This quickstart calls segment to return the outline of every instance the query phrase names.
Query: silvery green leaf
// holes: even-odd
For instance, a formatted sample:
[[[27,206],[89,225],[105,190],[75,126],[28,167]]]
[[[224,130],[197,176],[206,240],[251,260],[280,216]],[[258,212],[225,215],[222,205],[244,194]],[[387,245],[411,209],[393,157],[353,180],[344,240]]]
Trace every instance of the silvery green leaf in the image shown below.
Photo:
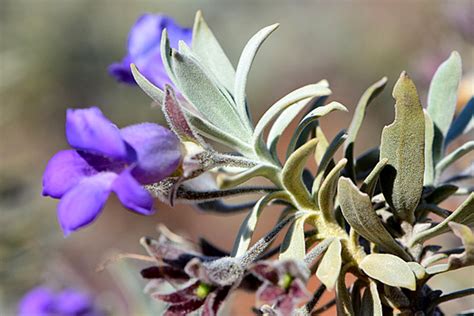
[[[283,111],[287,108],[305,99],[311,99],[315,97],[327,96],[331,94],[327,80],[323,80],[318,83],[305,86],[294,91],[282,98],[270,107],[263,115],[257,124],[253,136],[253,142],[254,148],[261,146],[261,140],[264,130],[270,122],[278,116]]]
[[[268,149],[272,152],[272,154],[276,153],[276,147],[279,140],[281,136],[285,130],[290,124],[298,115],[308,104],[312,100],[305,100],[299,102],[293,106],[286,109],[278,117],[272,125],[267,138],[267,145]]]
[[[416,277],[416,278],[420,280],[425,278],[426,274],[425,268],[423,266],[416,262],[408,262],[408,264],[412,270]]]
[[[467,199],[449,216],[437,225],[414,236],[410,243],[412,245],[419,243],[449,231],[449,223],[454,222],[466,225],[474,225],[474,193],[471,193]]]
[[[342,177],[339,179],[338,190],[338,197],[342,212],[346,220],[355,231],[366,239],[399,256],[410,261],[410,257],[405,251],[393,238],[383,225],[373,208],[370,198],[368,195],[359,191],[349,178]]]
[[[361,316],[383,316],[383,312],[382,305],[377,288],[377,284],[371,280],[369,287],[365,289],[364,294],[362,298],[361,310],[362,310]]]
[[[394,179],[384,178],[387,168],[385,168],[381,175],[382,190],[387,201],[395,213],[401,218],[406,220],[411,223],[414,221],[414,211],[420,199],[423,187],[424,159],[424,140],[425,136],[424,117],[423,111],[415,85],[404,71],[395,85],[393,92],[393,96],[396,101],[395,107],[396,111],[394,122],[388,126],[383,128],[380,153],[380,158],[388,158],[388,165],[394,169],[395,173]]]
[[[456,236],[460,238],[465,249],[464,253],[458,254],[453,254],[449,256],[448,261],[449,269],[452,270],[467,266],[474,265],[474,234],[472,230],[468,226],[460,224],[453,222],[449,222],[449,226]]]
[[[347,159],[343,158],[336,165],[328,174],[323,182],[319,191],[318,192],[318,205],[325,219],[334,221],[334,202],[336,194],[338,181],[340,174],[347,162]]]
[[[464,107],[460,114],[456,117],[454,121],[451,125],[446,136],[445,142],[445,146],[450,145],[448,144],[462,134],[465,134],[474,129],[474,96],[469,101]]]
[[[416,290],[416,278],[409,265],[404,261],[398,257],[390,254],[381,254],[376,253],[367,255],[359,264],[359,267],[370,277],[390,286],[406,288],[412,291]]]
[[[247,118],[249,113],[247,107],[245,89],[246,91],[246,86],[248,74],[252,65],[254,59],[258,50],[264,41],[280,24],[273,24],[262,29],[253,36],[246,45],[240,57],[236,72],[235,78],[234,89],[233,88],[236,105],[240,115],[243,118]]]
[[[319,140],[317,146],[315,150],[315,161],[318,167],[319,166],[320,166],[323,160],[324,156],[325,156],[330,145],[321,127],[322,126],[317,125],[315,129],[315,137]],[[332,142],[335,142],[336,138],[345,137],[341,135],[345,135],[345,131],[343,130],[337,134],[335,138]],[[331,154],[330,160],[332,160],[332,156],[335,154]],[[328,155],[330,154],[329,152]]]
[[[218,184],[221,189],[227,189],[241,184],[255,177],[261,176],[265,177],[269,179],[273,179],[276,177],[275,174],[276,173],[274,167],[262,164],[260,164],[250,168],[249,168],[237,174],[231,175],[218,174],[217,180]]]
[[[430,117],[428,112],[424,109],[425,123],[425,152],[424,156],[425,158],[424,181],[424,186],[431,185],[434,183],[436,177],[435,172],[435,168],[433,158],[433,143],[435,134],[434,129],[433,123]]]
[[[365,116],[367,108],[370,103],[384,88],[387,82],[387,78],[383,76],[383,78],[371,85],[363,94],[360,99],[358,103],[347,133],[348,133],[348,137],[345,144],[344,149],[344,155],[348,160],[348,164],[346,165],[346,169],[353,180],[355,180],[354,159],[354,143]]]
[[[299,203],[299,208],[306,209],[314,209],[315,205],[302,179],[302,174],[308,158],[314,150],[318,142],[318,139],[313,139],[294,152],[287,160],[283,168],[281,176],[283,186],[294,198],[294,203]]]
[[[235,71],[233,67],[219,43],[203,18],[201,10],[196,13],[196,15],[193,29],[192,50],[198,58],[200,62],[214,74],[219,81],[228,91],[232,93],[234,84],[235,75]]]
[[[468,141],[461,146],[457,148],[452,152],[448,155],[441,159],[436,166],[436,174],[439,175],[448,167],[463,156],[468,154],[474,150],[474,141]]]
[[[388,159],[386,158],[382,158],[377,164],[371,172],[366,178],[363,182],[362,186],[361,187],[361,192],[365,193],[369,195],[369,197],[372,197],[374,193],[379,176],[383,169],[386,165],[388,163]]]
[[[221,89],[217,86],[215,82],[197,62],[191,56],[172,50],[171,65],[176,78],[175,84],[179,90],[192,105],[211,123],[220,129],[234,135],[238,135],[244,139],[248,139],[251,133],[243,124],[236,110]]]
[[[329,172],[335,165],[333,158],[336,152],[343,143],[347,136],[344,130],[338,133],[335,137],[330,144],[321,147],[326,148],[324,154],[318,153],[318,149],[323,150],[319,147],[322,140],[325,144],[327,144],[327,140],[325,139],[324,134],[319,134],[319,130],[322,133],[321,129],[318,127],[316,131],[316,136],[319,141],[315,151],[315,159],[318,166],[317,172],[312,185],[312,193],[313,197],[317,197],[324,176],[329,173]]]
[[[170,78],[172,82],[176,82],[176,78],[172,68],[172,51],[171,46],[169,41],[167,29],[163,29],[162,34],[160,46],[160,51],[163,65],[169,78]]]
[[[231,255],[234,257],[239,257],[243,255],[248,249],[259,218],[264,208],[271,202],[276,199],[285,198],[283,199],[288,199],[287,194],[283,191],[279,191],[270,193],[262,197],[255,205],[251,212],[247,216],[242,223],[239,230],[237,237],[236,237]]]
[[[243,154],[251,156],[253,155],[253,150],[245,143],[231,134],[224,131],[215,126],[211,123],[197,115],[189,111],[185,110],[185,112],[191,125],[195,128],[204,136],[215,141],[234,149]]]
[[[298,260],[304,260],[306,252],[305,238],[304,233],[304,225],[306,221],[309,217],[308,215],[303,215],[294,221],[289,228],[287,233],[284,238],[280,250],[279,260],[291,259]]]
[[[156,102],[161,105],[163,101],[164,96],[164,92],[160,89],[154,85],[147,79],[142,75],[135,65],[136,64],[131,64],[130,66],[132,73],[133,76],[136,82],[143,91]]]
[[[428,105],[427,109],[434,124],[435,132],[435,137],[433,145],[434,162],[436,163],[442,156],[444,144],[444,139],[446,136],[454,115],[457,101],[458,88],[462,74],[462,63],[461,58],[458,52],[453,51],[447,60],[441,64],[434,75],[429,88],[428,97]]]
[[[316,275],[319,279],[327,288],[331,290],[335,285],[338,278],[341,270],[342,260],[342,253],[341,255],[342,248],[340,240],[336,237],[331,243],[325,253],[320,263],[316,272]]]
[[[347,112],[346,106],[334,101],[329,104],[317,107],[305,116],[301,121],[294,132],[287,150],[287,157],[294,151],[296,147],[296,143],[299,138],[300,134],[313,122],[326,115],[334,111],[338,110]]]
[[[333,237],[329,237],[331,238],[327,238],[320,242],[308,252],[305,256],[304,260],[305,264],[309,267],[315,263],[315,259],[319,256],[325,251],[335,238]]]

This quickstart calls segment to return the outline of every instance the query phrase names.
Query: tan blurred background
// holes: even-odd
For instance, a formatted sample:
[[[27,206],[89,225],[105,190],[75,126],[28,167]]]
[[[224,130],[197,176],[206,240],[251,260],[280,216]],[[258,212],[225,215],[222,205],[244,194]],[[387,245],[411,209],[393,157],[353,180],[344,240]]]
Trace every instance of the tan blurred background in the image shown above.
[[[120,289],[121,280],[110,271],[96,274],[95,269],[107,253],[113,250],[143,253],[137,239],[144,235],[153,235],[158,221],[195,240],[202,236],[224,249],[229,249],[244,214],[225,216],[205,214],[187,206],[179,205],[172,209],[158,203],[159,212],[153,217],[142,217],[123,210],[114,198],[110,200],[104,213],[93,225],[64,239],[57,223],[55,209],[57,201],[41,197],[41,176],[48,159],[57,151],[67,147],[64,135],[65,110],[69,107],[100,106],[106,115],[120,126],[146,121],[163,122],[162,113],[150,107],[150,99],[138,88],[118,84],[106,73],[107,66],[124,55],[128,30],[140,14],[147,12],[163,12],[174,17],[183,25],[192,26],[195,11],[200,9],[235,66],[241,50],[249,38],[263,26],[279,22],[281,26],[264,45],[255,61],[247,91],[253,113],[258,116],[279,97],[302,85],[328,79],[334,94],[330,99],[342,102],[352,110],[363,90],[384,75],[389,77],[389,86],[370,108],[356,151],[361,152],[378,144],[380,131],[393,117],[391,89],[400,72],[405,69],[415,79],[424,103],[430,78],[437,66],[454,48],[462,54],[465,74],[472,73],[474,65],[474,1],[467,0],[433,1],[387,1],[375,0],[353,1],[303,1],[299,0],[237,1],[212,1],[38,0],[0,0],[0,315],[12,315],[19,297],[31,287],[45,281],[55,284],[77,284],[96,293],[103,303],[120,307],[112,313],[125,315],[134,310],[128,293]],[[433,285],[447,291],[474,285],[474,270],[466,269],[432,281]],[[321,123],[331,138],[350,121],[350,115],[332,114]],[[459,302],[442,305],[448,313],[474,307],[473,300],[465,299]],[[275,222],[277,215],[271,209],[265,213],[258,231],[260,235]],[[237,300],[238,315],[251,315],[248,308],[251,303],[246,296],[237,296],[246,300]],[[465,84],[466,95],[472,94],[472,81]]]

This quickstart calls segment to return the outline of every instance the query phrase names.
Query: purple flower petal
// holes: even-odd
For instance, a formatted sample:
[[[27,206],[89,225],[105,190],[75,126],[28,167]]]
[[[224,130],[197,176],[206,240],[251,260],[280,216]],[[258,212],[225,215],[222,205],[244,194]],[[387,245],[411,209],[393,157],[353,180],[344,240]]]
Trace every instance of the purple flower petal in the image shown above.
[[[274,284],[277,284],[279,279],[279,275],[277,270],[272,262],[264,261],[254,263],[250,269],[251,273],[252,273],[258,278],[262,281],[267,281]]]
[[[152,297],[159,300],[169,303],[176,304],[185,302],[196,298],[195,290],[199,287],[200,282],[196,281],[190,285],[180,290],[173,292],[167,294],[157,293],[152,294]]]
[[[62,198],[58,206],[58,217],[61,228],[66,236],[72,232],[79,229],[95,220],[104,206],[111,190],[112,184],[117,177],[116,173],[104,172],[84,179],[73,188],[66,193]]]
[[[77,149],[102,155],[115,159],[125,160],[127,157],[127,147],[120,135],[119,129],[109,120],[105,117],[99,109],[95,107],[84,109],[68,109],[66,121],[66,134],[69,144],[73,147]]]
[[[124,140],[135,149],[137,156],[137,161],[136,165],[132,170],[132,176],[142,184],[150,184],[155,183],[171,175],[176,170],[182,160],[181,145],[178,138],[169,130],[159,125],[150,123],[143,123],[126,127],[121,130],[121,134]]]
[[[163,315],[164,316],[185,316],[201,307],[203,303],[203,300],[195,299],[194,299],[178,304],[169,306]]]
[[[311,296],[305,285],[301,279],[294,279],[290,287],[288,295],[292,297],[295,301],[295,302],[299,302],[305,300],[309,300]]]
[[[43,178],[43,196],[50,196],[54,198],[60,198],[70,189],[85,177],[93,175],[97,172],[74,150],[63,150],[54,155],[48,163]]]
[[[29,316],[33,315],[38,316],[45,316],[51,313],[54,307],[54,294],[48,288],[42,287],[37,287],[32,290],[25,295],[19,304],[19,316]]]
[[[142,187],[132,176],[130,172],[130,169],[126,169],[121,173],[113,183],[112,189],[117,195],[122,204],[126,207],[138,213],[145,215],[150,215],[154,213],[153,206],[153,199],[149,192]]]
[[[56,300],[56,307],[58,312],[65,315],[82,315],[93,307],[93,303],[90,296],[72,289],[66,289],[57,295]]]
[[[258,289],[258,290],[256,294],[258,300],[265,302],[269,304],[272,304],[276,302],[280,296],[284,294],[284,290],[281,288],[270,283],[266,282]]]
[[[187,44],[191,44],[192,36],[192,29],[180,27],[172,18],[159,14],[143,14],[132,27],[129,34],[127,46],[127,54],[120,63],[112,64],[109,68],[109,73],[119,81],[127,83],[135,83],[130,68],[130,64],[134,63],[143,75],[151,82],[163,90],[165,83],[170,83],[170,80],[164,69],[161,56],[160,46],[163,29],[167,28],[171,47],[177,48],[179,40],[184,40]]]

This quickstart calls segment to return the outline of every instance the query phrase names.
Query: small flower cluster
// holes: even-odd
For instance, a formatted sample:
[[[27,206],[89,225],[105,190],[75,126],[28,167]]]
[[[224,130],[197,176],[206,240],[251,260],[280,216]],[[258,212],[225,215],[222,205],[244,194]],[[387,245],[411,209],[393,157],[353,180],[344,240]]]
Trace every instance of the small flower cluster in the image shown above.
[[[153,214],[153,197],[172,205],[184,201],[193,203],[202,210],[225,214],[247,211],[231,251],[212,255],[162,233],[158,240],[143,237],[142,242],[155,264],[141,271],[143,278],[150,280],[146,290],[155,299],[167,304],[165,315],[186,315],[191,312],[216,316],[237,289],[256,291],[258,306],[254,311],[271,315],[311,315],[337,305],[338,315],[381,315],[391,312],[405,314],[442,315],[438,305],[446,301],[474,293],[473,289],[446,294],[431,289],[429,280],[436,275],[474,264],[474,236],[469,226],[474,226],[474,192],[467,182],[473,180],[472,169],[450,176],[445,172],[453,163],[474,150],[474,141],[470,140],[449,152],[449,145],[473,130],[474,98],[456,115],[457,91],[462,74],[460,55],[456,51],[439,67],[431,82],[425,110],[413,81],[403,72],[394,87],[395,120],[383,130],[379,146],[358,157],[354,157],[354,146],[369,104],[387,85],[387,77],[377,81],[364,92],[359,101],[349,128],[328,139],[318,121],[334,111],[348,112],[346,107],[337,101],[326,103],[331,91],[326,80],[297,89],[274,103],[254,125],[246,95],[247,76],[259,47],[279,25],[271,25],[257,32],[245,47],[235,69],[199,11],[193,29],[181,28],[168,16],[147,14],[140,18],[130,31],[127,56],[108,69],[119,81],[136,84],[160,106],[170,129],[151,123],[142,123],[119,129],[96,108],[67,110],[66,137],[72,149],[58,152],[49,163],[43,177],[43,194],[59,199],[58,214],[60,225],[66,235],[90,224],[96,219],[110,194],[114,192],[125,207],[139,214]],[[263,211],[272,203],[283,207],[276,226],[262,238],[252,244],[253,235]],[[426,244],[428,240],[451,231],[462,240],[464,247],[457,250]],[[294,120],[298,120],[284,156],[277,151],[280,138]],[[466,196],[464,202],[451,212],[438,205],[453,195]],[[227,204],[224,199],[250,193],[261,195],[257,200],[241,204]],[[316,306],[327,288],[336,290],[336,298],[322,307]],[[306,286],[313,272],[323,285],[313,293]],[[265,177],[271,186],[252,186],[245,183],[256,177]],[[288,229],[280,246],[268,249],[286,224]],[[214,150],[211,140],[229,149],[227,153]],[[345,276],[350,272],[356,281],[347,289]],[[309,158],[317,164],[315,172],[306,167]],[[432,220],[433,213],[442,219],[437,223]],[[341,147],[343,158],[335,158]]]

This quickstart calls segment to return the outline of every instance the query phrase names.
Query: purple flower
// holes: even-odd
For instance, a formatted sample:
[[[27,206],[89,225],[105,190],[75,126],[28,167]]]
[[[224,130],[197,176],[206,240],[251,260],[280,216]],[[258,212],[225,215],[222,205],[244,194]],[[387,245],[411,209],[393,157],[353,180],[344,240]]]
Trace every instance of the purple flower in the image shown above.
[[[69,316],[99,316],[104,314],[95,306],[91,297],[85,293],[70,289],[66,289],[59,292],[54,292],[50,289],[42,286],[33,289],[23,297],[19,305],[19,316],[50,316],[54,315]]]
[[[94,221],[100,213],[110,193],[114,192],[125,207],[140,214],[149,215],[153,213],[153,200],[149,192],[141,186],[157,182],[171,175],[179,166],[181,162],[181,146],[177,137],[167,129],[154,123],[145,123],[133,125],[120,129],[107,119],[98,108],[93,107],[86,109],[67,110],[66,127],[66,137],[73,150],[64,150],[57,153],[49,162],[43,176],[43,195],[53,197],[61,200],[58,206],[58,216],[60,225],[66,235]]]
[[[263,283],[257,292],[257,299],[270,305],[263,308],[264,312],[274,315],[291,315],[298,304],[310,298],[310,296],[305,285],[309,277],[310,272],[304,264],[293,260],[287,260],[283,261],[261,261],[254,264],[250,267],[250,272],[260,279]]]
[[[130,69],[130,64],[134,63],[143,75],[152,83],[163,90],[165,84],[170,84],[170,80],[164,68],[161,57],[160,44],[161,42],[162,32],[166,27],[170,42],[171,48],[177,48],[180,39],[190,45],[192,36],[192,30],[188,28],[182,28],[170,17],[160,14],[145,14],[140,17],[132,28],[129,34],[127,46],[127,54],[120,63],[115,63],[109,66],[109,73],[119,81],[131,84],[136,84]]]

